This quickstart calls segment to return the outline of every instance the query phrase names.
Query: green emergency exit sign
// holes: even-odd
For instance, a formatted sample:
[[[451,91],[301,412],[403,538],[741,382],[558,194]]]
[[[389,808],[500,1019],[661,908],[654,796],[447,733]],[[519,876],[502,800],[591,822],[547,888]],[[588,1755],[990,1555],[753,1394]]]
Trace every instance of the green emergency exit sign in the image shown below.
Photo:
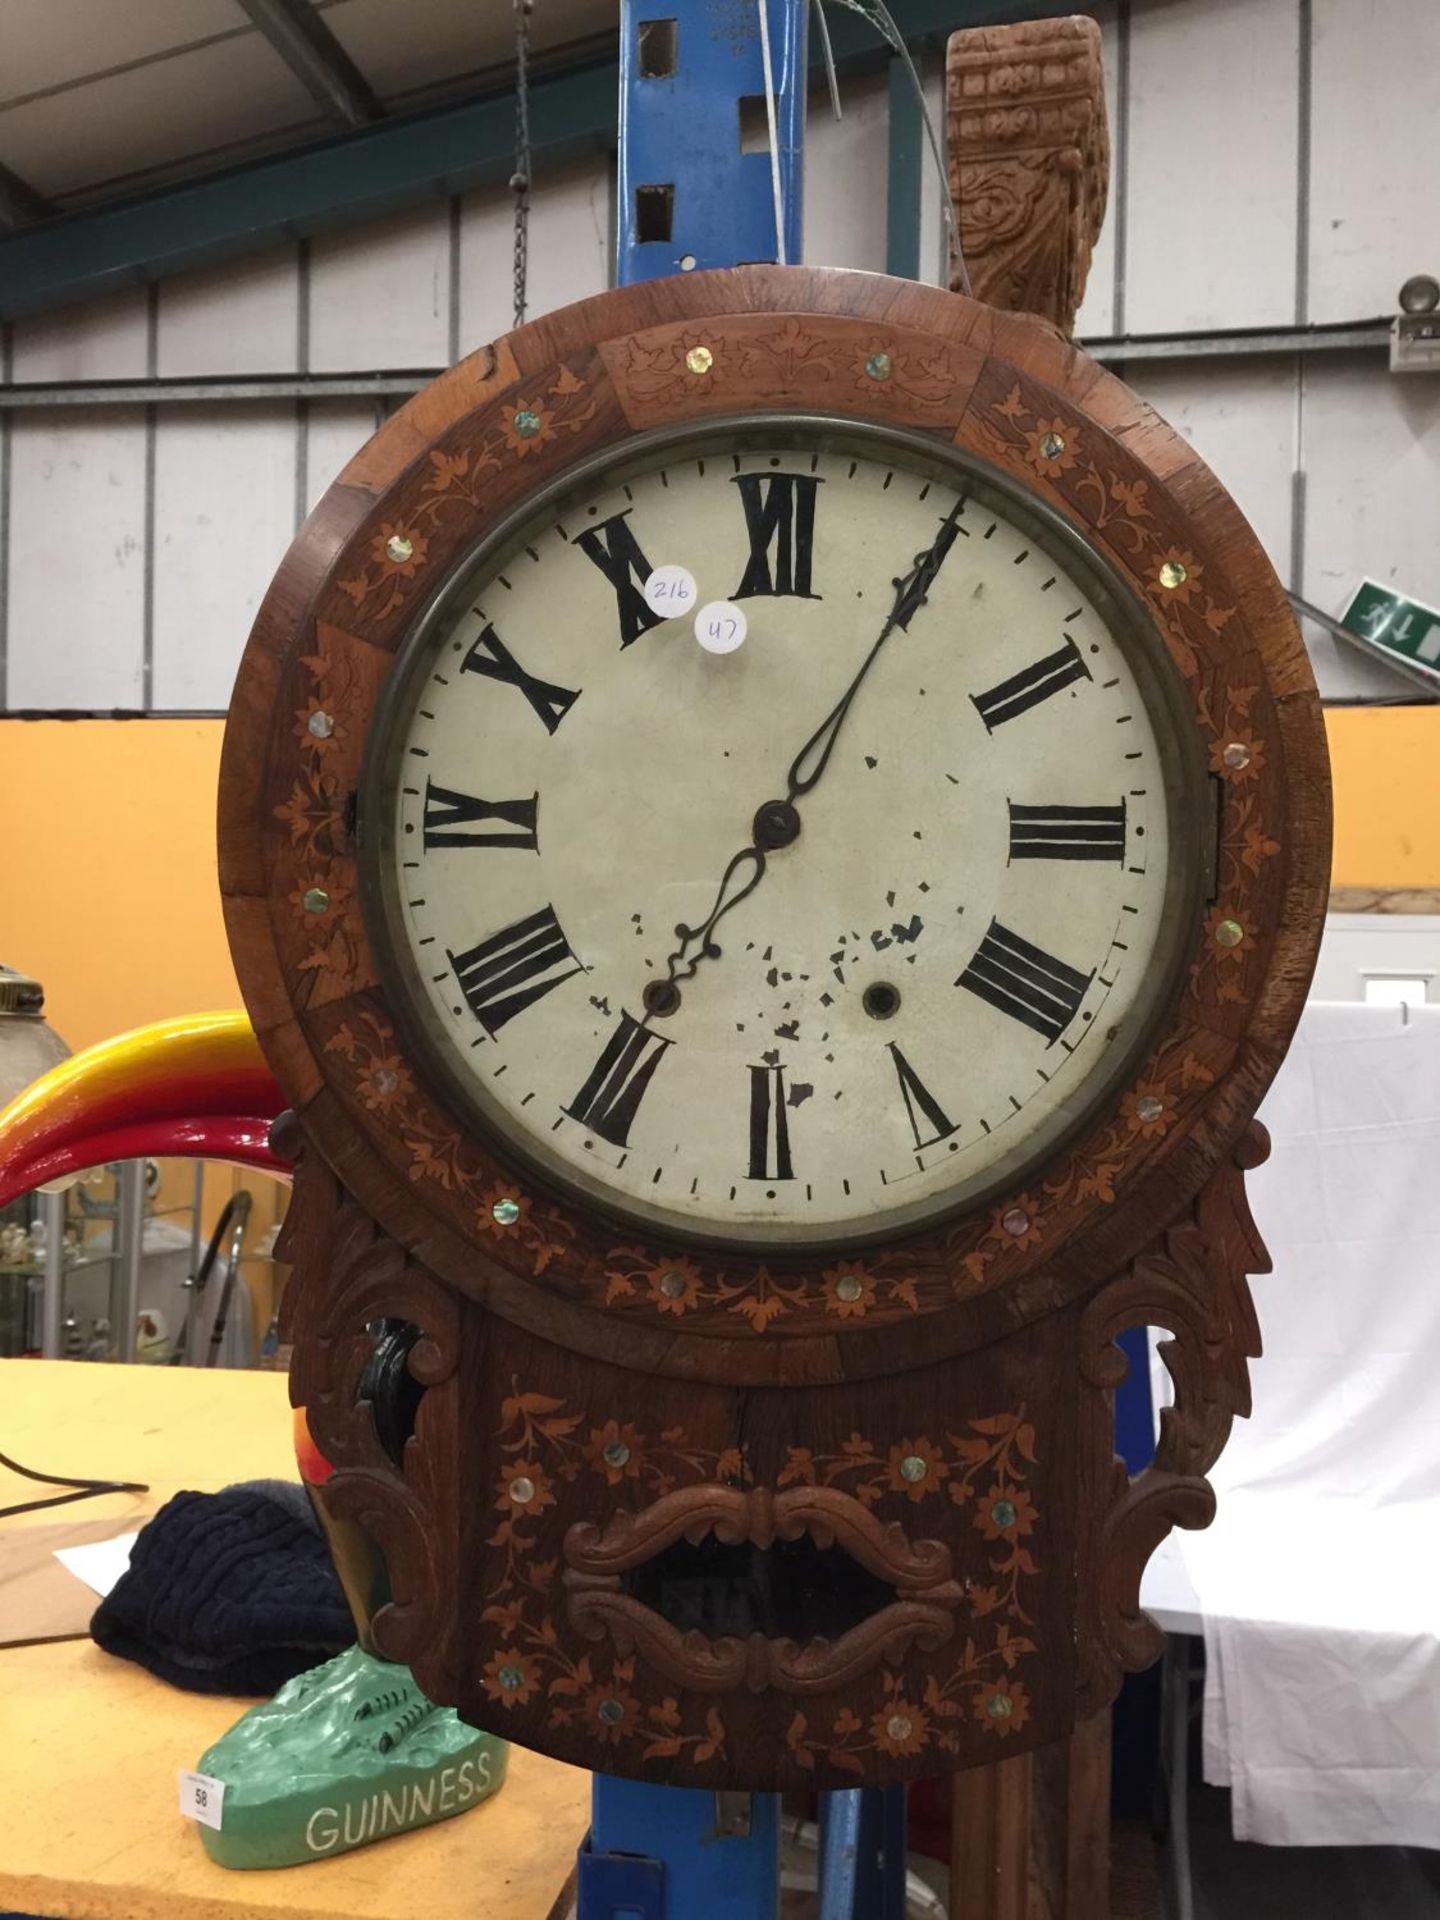
[[[1362,581],[1340,619],[1350,638],[1433,690],[1440,690],[1440,611],[1399,594],[1396,590],[1367,579]]]

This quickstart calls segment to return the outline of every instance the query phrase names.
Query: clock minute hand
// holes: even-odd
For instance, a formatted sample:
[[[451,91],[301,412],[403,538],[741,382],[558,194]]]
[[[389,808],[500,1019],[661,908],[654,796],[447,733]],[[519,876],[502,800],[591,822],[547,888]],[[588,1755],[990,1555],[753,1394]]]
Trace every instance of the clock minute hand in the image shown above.
[[[791,802],[813,790],[823,774],[848,710],[883,646],[897,627],[907,630],[912,618],[924,602],[958,534],[958,518],[965,504],[963,498],[956,501],[931,546],[916,556],[909,572],[894,581],[895,599],[887,620],[845,692],[798,753],[790,767],[787,782],[787,797]]]
[[[929,591],[959,534],[959,518],[966,502],[963,497],[958,500],[944,519],[932,545],[916,557],[910,573],[897,583],[897,601],[892,617],[894,623],[907,630],[914,613],[927,601]]]
[[[666,958],[666,979],[650,981],[643,995],[647,1016],[666,1017],[681,1005],[680,984],[694,977],[702,960],[719,958],[721,949],[712,936],[720,920],[756,890],[766,870],[766,851],[790,845],[800,832],[800,818],[792,802],[812,790],[822,775],[850,705],[888,637],[897,627],[906,628],[926,597],[958,534],[957,522],[964,505],[963,497],[955,503],[930,547],[916,557],[908,573],[894,581],[895,599],[885,624],[844,694],[802,749],[789,770],[786,801],[766,801],[755,814],[751,843],[732,857],[722,877],[707,920],[697,926],[676,925],[677,945]]]

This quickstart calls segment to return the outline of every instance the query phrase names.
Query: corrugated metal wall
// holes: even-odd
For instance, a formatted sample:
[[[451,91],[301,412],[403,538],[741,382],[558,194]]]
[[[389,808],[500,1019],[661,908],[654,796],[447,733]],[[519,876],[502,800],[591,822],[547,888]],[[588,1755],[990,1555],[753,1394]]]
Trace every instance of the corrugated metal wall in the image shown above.
[[[1337,325],[1393,316],[1401,283],[1416,272],[1440,273],[1440,173],[1432,157],[1440,119],[1440,4],[1432,0],[1112,0],[1091,10],[1102,20],[1116,160],[1111,205],[1078,327],[1082,338]],[[1204,453],[1248,514],[1287,587],[1337,615],[1362,574],[1395,582],[1415,597],[1440,605],[1440,377],[1390,375],[1382,354],[1324,352],[1131,361],[1125,377]],[[1404,699],[1404,683],[1306,625],[1322,690],[1329,699]]]
[[[1102,0],[1116,160],[1112,200],[1079,330],[1090,339],[1370,320],[1391,313],[1408,274],[1440,270],[1434,143],[1440,123],[1440,0]],[[295,526],[378,419],[374,402],[313,399],[20,409],[7,414],[0,457],[0,652],[4,710],[221,710],[254,609]],[[355,374],[441,366],[509,324],[510,238],[507,196],[479,195],[105,303],[16,324],[5,341],[3,378],[18,383],[305,373]],[[1212,462],[1252,519],[1286,583],[1335,612],[1361,573],[1396,581],[1418,598],[1440,601],[1440,377],[1392,378],[1380,354],[1315,352],[1131,361],[1127,376]],[[816,263],[881,269],[885,253],[886,91],[878,80],[849,89],[842,123],[814,101],[807,184],[806,257]],[[610,278],[615,214],[608,171],[582,165],[537,181],[530,250],[530,297],[536,312],[603,288]],[[1334,697],[1397,697],[1403,685],[1315,641],[1323,688]],[[941,277],[939,208],[927,179],[923,211],[925,277]]]

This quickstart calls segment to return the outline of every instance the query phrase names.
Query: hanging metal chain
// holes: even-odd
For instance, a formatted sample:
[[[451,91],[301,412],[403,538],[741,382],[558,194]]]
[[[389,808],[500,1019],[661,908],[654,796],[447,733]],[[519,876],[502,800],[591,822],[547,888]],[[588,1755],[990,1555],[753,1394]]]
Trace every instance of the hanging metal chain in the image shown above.
[[[513,279],[514,325],[519,326],[525,321],[527,298],[528,237],[531,178],[528,65],[530,17],[534,0],[513,0],[515,48],[515,138],[514,169],[510,181],[514,199]]]

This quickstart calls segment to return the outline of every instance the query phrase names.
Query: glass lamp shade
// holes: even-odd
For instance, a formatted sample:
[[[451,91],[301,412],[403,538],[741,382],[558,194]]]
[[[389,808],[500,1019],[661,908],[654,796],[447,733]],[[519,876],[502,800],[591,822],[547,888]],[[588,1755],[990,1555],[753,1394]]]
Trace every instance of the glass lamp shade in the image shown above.
[[[0,966],[0,1110],[34,1081],[70,1055],[71,1049],[44,1020],[44,988],[33,978],[8,967]]]

